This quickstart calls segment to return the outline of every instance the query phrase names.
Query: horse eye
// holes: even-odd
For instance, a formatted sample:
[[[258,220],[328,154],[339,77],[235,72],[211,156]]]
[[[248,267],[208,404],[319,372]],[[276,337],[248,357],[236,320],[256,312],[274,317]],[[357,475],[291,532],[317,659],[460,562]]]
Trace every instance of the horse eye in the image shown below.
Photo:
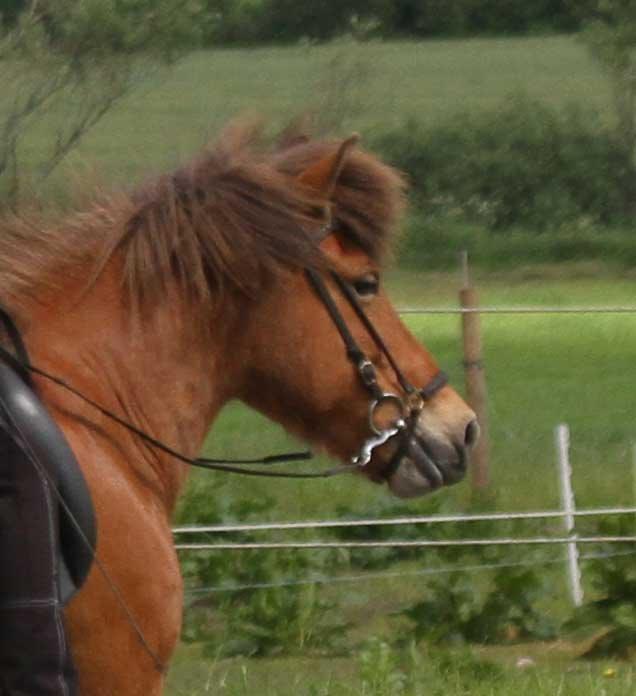
[[[377,273],[368,273],[363,276],[353,281],[352,285],[357,295],[362,299],[369,299],[378,294],[380,281]]]

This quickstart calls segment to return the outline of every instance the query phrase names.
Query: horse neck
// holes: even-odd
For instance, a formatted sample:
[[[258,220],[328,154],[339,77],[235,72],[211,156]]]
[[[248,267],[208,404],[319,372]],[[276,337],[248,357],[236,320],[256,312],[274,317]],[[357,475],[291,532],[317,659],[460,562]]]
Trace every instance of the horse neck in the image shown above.
[[[177,299],[169,298],[138,321],[132,321],[120,295],[119,284],[114,274],[106,273],[79,304],[70,304],[66,298],[74,296],[72,292],[33,307],[30,313],[26,338],[33,362],[59,376],[88,396],[155,438],[190,457],[197,456],[209,427],[224,403],[232,397],[232,368],[226,363],[229,322],[221,322],[212,330],[202,332],[186,314]],[[105,419],[91,407],[54,385],[39,381],[44,399],[59,417],[62,427],[73,431],[89,430],[91,438],[102,437],[106,448],[112,451],[125,451],[126,456],[113,457],[116,465],[128,469],[137,482],[160,498],[170,513],[186,477],[186,466],[157,450],[115,423]]]

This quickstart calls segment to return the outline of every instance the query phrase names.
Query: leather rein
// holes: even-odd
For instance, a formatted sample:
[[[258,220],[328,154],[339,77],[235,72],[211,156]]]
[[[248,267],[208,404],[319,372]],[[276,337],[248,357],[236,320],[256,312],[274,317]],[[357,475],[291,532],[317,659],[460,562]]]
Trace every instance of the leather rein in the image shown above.
[[[363,386],[370,393],[369,424],[372,435],[363,444],[359,453],[346,464],[319,471],[292,472],[288,471],[255,469],[250,466],[267,465],[311,459],[312,452],[297,452],[271,455],[260,458],[244,459],[191,458],[172,448],[87,396],[59,377],[31,363],[20,333],[10,315],[0,307],[0,319],[15,352],[11,353],[0,345],[0,358],[13,367],[31,387],[31,375],[35,374],[57,385],[77,397],[108,418],[126,429],[156,449],[188,465],[212,470],[251,476],[304,479],[331,477],[365,467],[369,462],[375,449],[397,435],[414,427],[414,420],[424,406],[448,381],[446,374],[440,370],[423,388],[417,389],[408,381],[384,341],[359,302],[351,285],[335,272],[329,273],[332,279],[391,366],[404,393],[403,397],[385,391],[378,385],[376,368],[355,340],[323,278],[316,270],[306,269],[307,279],[326,309],[343,341],[348,359],[354,366]],[[393,406],[400,415],[386,428],[378,423],[378,410],[387,405]]]

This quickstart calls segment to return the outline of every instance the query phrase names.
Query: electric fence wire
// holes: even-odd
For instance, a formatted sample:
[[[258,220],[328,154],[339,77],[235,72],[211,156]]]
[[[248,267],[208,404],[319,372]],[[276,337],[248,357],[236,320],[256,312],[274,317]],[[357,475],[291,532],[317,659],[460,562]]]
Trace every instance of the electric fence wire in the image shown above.
[[[404,307],[397,310],[399,314],[404,315],[476,314],[493,314],[512,315],[517,314],[521,315],[528,314],[636,314],[636,306],[617,306],[597,307],[591,306],[549,307],[486,307],[450,307],[428,308],[416,308]]]
[[[584,544],[593,544],[636,543],[636,536],[619,535],[613,536],[581,536],[573,535],[565,537],[541,537],[519,538],[506,537],[500,538],[477,539],[427,540],[404,540],[352,542],[346,541],[324,541],[318,540],[303,542],[268,542],[204,543],[189,543],[175,545],[176,550],[203,551],[236,550],[326,549],[399,548],[481,547],[488,546],[514,546],[518,545],[535,546],[539,545]]]
[[[501,521],[513,520],[556,519],[565,517],[563,510],[549,510],[545,511],[509,512],[474,514],[439,514],[427,516],[417,516],[389,518],[346,519],[286,522],[201,525],[187,525],[174,527],[172,531],[175,535],[205,533],[255,532],[260,531],[292,530],[330,528],[393,526],[458,522]],[[578,510],[572,513],[575,517],[587,517],[636,514],[636,507],[615,507]]]
[[[563,564],[563,558],[554,558],[529,561],[493,563],[411,570],[393,571],[352,575],[332,576],[313,576],[258,583],[186,588],[185,593],[187,597],[195,597],[225,592],[237,592],[250,590],[271,589],[314,584],[327,584],[354,583],[410,577],[431,576],[461,572],[475,572],[508,568],[532,567]],[[636,551],[625,551],[609,553],[593,553],[581,555],[579,561],[599,560],[625,556],[636,555]]]

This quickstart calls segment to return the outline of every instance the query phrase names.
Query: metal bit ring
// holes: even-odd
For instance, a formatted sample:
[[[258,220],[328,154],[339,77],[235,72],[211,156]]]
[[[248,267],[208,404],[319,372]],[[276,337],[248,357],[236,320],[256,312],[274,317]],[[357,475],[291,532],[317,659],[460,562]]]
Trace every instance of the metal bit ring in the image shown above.
[[[384,393],[377,399],[371,402],[369,409],[369,425],[371,430],[377,435],[381,434],[388,428],[376,422],[376,414],[379,408],[388,403],[393,403],[398,406],[399,417],[398,421],[403,421],[405,416],[405,405],[402,399],[394,393]]]

